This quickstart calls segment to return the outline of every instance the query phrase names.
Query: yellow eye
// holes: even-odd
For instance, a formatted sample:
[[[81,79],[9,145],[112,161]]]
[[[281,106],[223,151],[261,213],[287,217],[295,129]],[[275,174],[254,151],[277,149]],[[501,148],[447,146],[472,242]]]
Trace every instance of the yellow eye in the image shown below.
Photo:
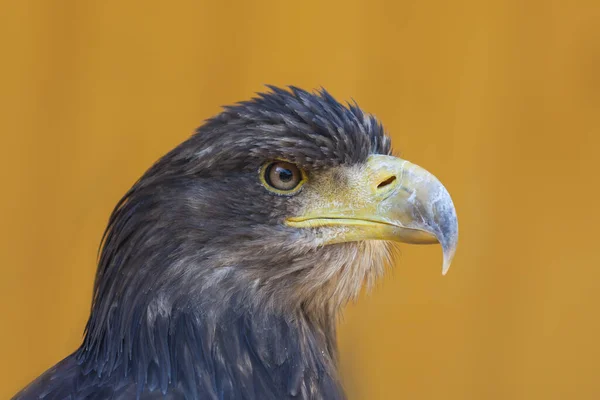
[[[295,164],[283,161],[276,161],[265,164],[261,170],[261,176],[263,183],[269,190],[282,194],[292,194],[301,187],[305,180],[305,175],[303,171],[298,168]]]

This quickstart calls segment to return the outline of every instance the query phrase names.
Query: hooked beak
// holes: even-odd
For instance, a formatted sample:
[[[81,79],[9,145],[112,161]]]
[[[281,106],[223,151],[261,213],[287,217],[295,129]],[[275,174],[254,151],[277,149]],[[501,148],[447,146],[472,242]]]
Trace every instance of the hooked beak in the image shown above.
[[[442,273],[446,275],[455,253],[458,239],[458,226],[456,213],[450,194],[436,177],[421,167],[396,157],[372,154],[362,168],[350,176],[349,184],[344,187],[329,187],[333,184],[323,184],[315,189],[320,195],[335,193],[335,201],[316,201],[308,204],[301,215],[288,218],[285,224],[295,227],[313,228],[324,227],[340,227],[340,232],[328,239],[327,244],[365,240],[389,240],[406,243],[421,244],[440,243],[443,251],[443,264]]]

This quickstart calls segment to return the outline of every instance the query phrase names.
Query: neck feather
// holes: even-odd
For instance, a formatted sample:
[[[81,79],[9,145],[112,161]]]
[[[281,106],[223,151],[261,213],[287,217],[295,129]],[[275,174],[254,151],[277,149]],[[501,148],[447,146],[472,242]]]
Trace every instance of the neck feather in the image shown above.
[[[188,303],[179,303],[159,293],[131,309],[125,304],[104,305],[101,301],[96,303],[87,327],[85,340],[76,355],[86,375],[93,374],[97,378],[108,382],[121,380],[125,377],[138,385],[138,392],[159,390],[165,393],[173,387],[186,393],[189,398],[202,398],[220,394],[225,398],[243,398],[242,393],[271,393],[277,398],[299,395],[303,398],[342,398],[336,370],[335,316],[316,318],[301,309],[289,315],[273,310],[260,309],[241,296],[234,295],[227,298],[227,305],[216,293],[212,293],[217,301],[205,301],[201,310]],[[94,314],[107,310],[107,315]],[[212,295],[208,290],[203,296]]]

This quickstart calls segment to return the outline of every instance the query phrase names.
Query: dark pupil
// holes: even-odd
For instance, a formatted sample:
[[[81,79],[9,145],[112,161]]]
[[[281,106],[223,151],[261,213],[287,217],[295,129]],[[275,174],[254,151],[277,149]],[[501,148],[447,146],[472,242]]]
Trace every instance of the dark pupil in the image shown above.
[[[293,178],[293,174],[291,170],[283,168],[279,167],[281,168],[278,168],[279,179],[283,182],[290,182]]]

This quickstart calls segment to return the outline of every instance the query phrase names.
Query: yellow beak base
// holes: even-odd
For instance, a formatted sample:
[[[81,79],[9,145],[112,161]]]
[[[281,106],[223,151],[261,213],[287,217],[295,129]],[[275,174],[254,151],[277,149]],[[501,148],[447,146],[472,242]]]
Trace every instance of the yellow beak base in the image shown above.
[[[326,244],[366,240],[388,240],[406,243],[419,244],[440,243],[444,252],[443,275],[448,271],[456,250],[458,238],[458,226],[456,213],[450,194],[436,177],[424,169],[405,160],[389,156],[372,155],[364,166],[333,172],[337,179],[326,178],[315,182],[308,194],[308,201],[301,215],[288,218],[286,224],[293,227],[306,228],[336,227],[337,234],[330,236]],[[341,185],[338,178],[344,173],[344,179]]]

